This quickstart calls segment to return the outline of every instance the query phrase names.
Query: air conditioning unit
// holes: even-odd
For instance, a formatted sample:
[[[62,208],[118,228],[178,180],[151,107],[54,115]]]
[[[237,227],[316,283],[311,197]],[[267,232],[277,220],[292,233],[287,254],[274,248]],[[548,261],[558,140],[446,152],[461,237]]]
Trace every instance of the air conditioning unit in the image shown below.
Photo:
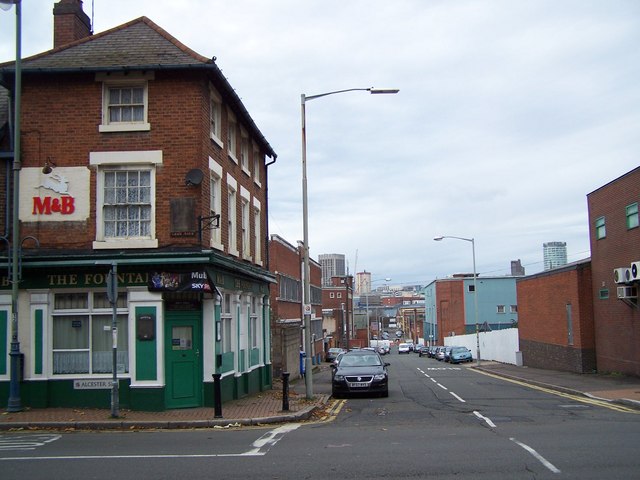
[[[630,269],[630,274],[631,280],[640,280],[640,261],[636,261],[638,262],[632,262],[629,271]]]
[[[638,295],[637,294],[637,288],[632,286],[625,286],[623,287],[617,287],[617,295],[618,299],[637,299]]]
[[[615,283],[619,284],[628,283],[631,279],[631,269],[629,268],[615,268],[614,271],[614,279]]]

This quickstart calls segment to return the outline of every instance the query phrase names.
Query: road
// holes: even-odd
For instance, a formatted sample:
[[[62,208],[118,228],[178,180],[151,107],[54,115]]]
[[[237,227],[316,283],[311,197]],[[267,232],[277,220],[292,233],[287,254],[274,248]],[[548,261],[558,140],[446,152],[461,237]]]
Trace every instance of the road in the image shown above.
[[[415,355],[400,355],[396,353],[384,357],[390,364],[390,394],[388,398],[356,398],[335,402],[335,417],[330,421],[233,430],[201,430],[122,432],[9,432],[0,434],[0,470],[2,479],[110,479],[114,478],[157,479],[253,478],[270,479],[412,479],[417,478],[454,479],[569,479],[640,478],[640,464],[638,442],[640,435],[640,413],[624,408],[603,405],[590,400],[552,393],[487,375],[465,366],[453,366]]]

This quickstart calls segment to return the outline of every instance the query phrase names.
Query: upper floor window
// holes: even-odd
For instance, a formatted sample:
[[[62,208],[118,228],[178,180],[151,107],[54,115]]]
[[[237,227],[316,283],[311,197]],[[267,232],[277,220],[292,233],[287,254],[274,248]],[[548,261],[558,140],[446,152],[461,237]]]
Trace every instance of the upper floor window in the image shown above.
[[[222,168],[216,161],[209,157],[210,181],[210,215],[220,215],[222,208]],[[212,228],[210,231],[211,246],[221,250],[223,249],[221,231],[221,224],[219,219],[218,221],[218,228]]]
[[[244,129],[241,129],[241,134],[240,157],[240,164],[243,171],[248,175],[250,175],[249,166],[249,138],[247,132],[244,131]]]
[[[256,184],[260,186],[261,184],[261,172],[262,158],[260,154],[260,151],[258,147],[254,145],[253,154],[253,179]]]
[[[595,233],[596,239],[601,239],[606,237],[606,232],[605,217],[604,216],[597,218],[595,221]]]
[[[228,153],[231,159],[237,164],[238,163],[237,140],[237,123],[235,117],[230,111],[228,114],[228,129],[227,135]]]
[[[155,197],[155,166],[162,163],[162,151],[133,151],[131,152],[91,152],[89,164],[97,166],[96,219],[96,239],[93,245],[95,249],[106,248],[155,248],[158,244],[155,229],[156,202]]]
[[[237,239],[237,232],[236,228],[237,222],[236,218],[237,216],[237,181],[228,175],[227,178],[227,223],[228,245],[228,252],[233,255],[238,256]]]
[[[502,314],[506,313],[506,310],[505,305],[497,305],[497,313]]]
[[[627,206],[626,209],[626,221],[627,229],[635,228],[639,226],[639,222],[638,203],[634,203]]]
[[[254,246],[255,252],[254,259],[255,263],[261,265],[262,263],[262,251],[261,253],[262,246],[261,237],[262,239],[261,216],[261,204],[258,200],[254,198],[253,200],[254,232]]]
[[[132,131],[147,131],[151,129],[148,120],[148,80],[153,79],[153,74],[132,74],[128,76],[99,74],[96,79],[103,82],[102,122],[99,128],[99,132]]]
[[[518,311],[517,305],[511,305],[510,308],[510,313],[517,313]]]
[[[222,136],[222,102],[220,97],[215,90],[211,86],[210,91],[210,136],[212,140],[216,142],[219,146],[223,147]]]
[[[241,227],[242,257],[245,259],[250,259],[250,220],[249,216],[250,212],[250,206],[249,199],[245,197],[243,190],[241,193]]]

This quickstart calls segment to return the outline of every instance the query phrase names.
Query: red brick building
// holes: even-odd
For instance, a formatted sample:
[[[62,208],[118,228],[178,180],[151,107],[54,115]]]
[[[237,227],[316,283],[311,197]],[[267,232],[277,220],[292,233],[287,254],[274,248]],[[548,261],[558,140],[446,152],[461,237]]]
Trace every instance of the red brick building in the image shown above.
[[[591,263],[588,259],[559,268],[517,279],[517,290],[519,321],[519,343],[524,365],[534,367],[576,372],[581,373],[594,371],[596,367],[593,307],[593,299],[591,293]]]
[[[271,386],[269,286],[275,280],[267,265],[267,168],[277,156],[212,58],[194,52],[145,16],[95,35],[80,0],[62,0],[54,4],[54,49],[22,60],[21,168],[10,169],[16,152],[12,132],[16,67],[13,62],[0,65],[0,151],[2,184],[7,185],[14,170],[19,177],[19,205],[12,204],[12,191],[0,192],[1,232],[6,248],[0,255],[0,405],[7,399],[10,380],[8,352],[14,331],[9,319],[16,314],[20,355],[24,355],[24,381],[20,383],[22,403],[33,407],[66,406],[109,406],[109,389],[86,387],[105,384],[117,372],[120,404],[133,409],[157,410],[213,405],[213,374],[220,374],[223,399],[238,398]],[[21,265],[19,291],[15,310],[9,280],[9,249],[14,250],[12,219],[4,214],[18,209]],[[106,294],[109,271],[115,274],[118,301]],[[113,338],[117,344],[117,362],[111,362]]]
[[[640,376],[640,311],[638,307],[637,291],[640,284],[640,233],[638,207],[640,200],[640,166],[592,192],[587,195],[589,218],[592,273],[592,289],[594,316],[596,359],[598,372],[618,372]],[[617,269],[619,274],[617,280],[614,274]]]
[[[322,287],[322,295],[323,329],[326,341],[324,346],[325,350],[332,347],[348,348],[352,347],[353,332],[353,276],[335,276],[331,278],[331,285]],[[349,336],[346,332],[350,332]]]
[[[273,374],[277,376],[286,371],[295,376],[300,374],[299,353],[304,345],[303,314],[303,283],[302,279],[304,250],[301,244],[295,247],[279,236],[271,235],[269,243],[269,262],[271,270],[277,281],[271,287],[271,313]],[[324,349],[324,338],[322,320],[322,298],[321,279],[322,273],[320,264],[310,259],[310,283],[312,311],[311,318],[312,352],[313,362],[317,363],[322,360]]]

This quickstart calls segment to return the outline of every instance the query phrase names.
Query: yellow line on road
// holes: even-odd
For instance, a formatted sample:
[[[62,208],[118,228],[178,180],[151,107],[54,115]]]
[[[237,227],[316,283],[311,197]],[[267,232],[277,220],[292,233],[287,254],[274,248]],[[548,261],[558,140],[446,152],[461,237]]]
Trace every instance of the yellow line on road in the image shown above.
[[[507,381],[519,385],[554,395],[566,398],[591,405],[598,406],[625,413],[639,414],[640,411],[629,407],[608,402],[604,400],[600,400],[567,393],[533,384],[507,377],[476,369],[468,369],[478,373],[495,378]]]

